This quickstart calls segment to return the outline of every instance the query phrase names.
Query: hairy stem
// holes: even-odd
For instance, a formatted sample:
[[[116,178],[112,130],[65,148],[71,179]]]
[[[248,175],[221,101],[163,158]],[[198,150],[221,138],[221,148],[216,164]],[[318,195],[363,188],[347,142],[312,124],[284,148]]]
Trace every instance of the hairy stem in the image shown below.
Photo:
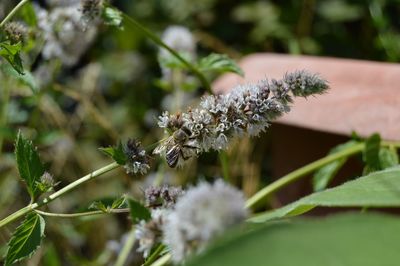
[[[181,62],[190,70],[196,75],[203,85],[206,90],[211,93],[212,93],[210,85],[205,76],[192,64],[185,59],[177,52],[171,48],[160,39],[157,35],[153,33],[138,22],[136,20],[124,13],[122,13],[123,15],[124,20],[130,24],[132,26],[139,30],[158,45],[169,51],[169,52]]]
[[[6,16],[0,24],[0,28],[2,28],[15,14],[23,5],[29,1],[30,0],[22,0],[18,5],[14,7],[12,11]]]
[[[71,183],[65,187],[54,193],[45,198],[39,202],[33,203],[19,210],[8,216],[0,221],[0,228],[17,219],[42,206],[46,205],[50,202],[63,195],[67,193],[84,183],[94,178],[110,171],[120,166],[114,162],[90,173]]]

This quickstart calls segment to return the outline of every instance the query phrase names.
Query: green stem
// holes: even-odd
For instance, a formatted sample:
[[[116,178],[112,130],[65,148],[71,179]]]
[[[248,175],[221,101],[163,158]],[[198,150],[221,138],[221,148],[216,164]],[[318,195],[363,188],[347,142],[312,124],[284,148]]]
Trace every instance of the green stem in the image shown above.
[[[14,8],[3,20],[0,24],[0,28],[4,26],[15,14],[23,5],[29,1],[30,0],[22,0],[18,5],[14,7]]]
[[[104,214],[123,213],[128,213],[130,210],[127,208],[123,208],[125,209],[112,209],[108,211],[100,211],[102,210],[84,212],[76,213],[54,213],[37,210],[34,211],[37,213],[46,216],[50,217],[67,218],[71,218],[88,216]]]
[[[150,265],[153,266],[162,266],[167,264],[171,259],[171,255],[172,254],[168,253],[166,254],[161,257],[156,261],[152,264]]]
[[[10,88],[9,79],[6,77],[5,76],[4,83],[4,90],[2,102],[3,108],[2,106],[0,121],[0,126],[6,128],[7,124],[8,109],[10,98]],[[4,136],[3,133],[0,137],[0,153],[1,155],[4,140]]]
[[[148,266],[152,264],[152,263],[156,261],[156,260],[165,248],[165,246],[161,244],[160,244],[147,260],[145,262],[143,265],[144,266]]]
[[[223,177],[226,182],[230,182],[229,165],[229,160],[228,156],[225,151],[221,151],[219,154],[219,157],[221,165],[223,176]]]
[[[247,200],[246,205],[247,208],[254,208],[265,201],[268,197],[270,195],[281,188],[309,174],[320,168],[325,165],[342,158],[348,157],[355,154],[360,152],[364,149],[365,145],[363,142],[354,146],[348,148],[339,152],[329,155],[311,163],[292,172],[286,175],[267,186],[259,191],[249,199]]]
[[[160,39],[159,37],[143,26],[141,24],[131,17],[124,13],[122,13],[124,20],[130,24],[131,25],[138,29],[144,34],[158,45],[169,51],[170,53],[180,61],[197,76],[203,85],[206,90],[211,93],[212,93],[210,85],[206,78],[194,65],[190,63],[185,59],[177,52],[171,48]]]
[[[126,241],[119,255],[115,264],[115,266],[123,266],[125,263],[132,249],[135,242],[135,228],[132,228]]]
[[[110,171],[120,166],[115,162],[114,162],[90,173],[73,182],[65,187],[54,193],[45,198],[39,202],[33,203],[19,210],[8,216],[0,221],[0,228],[17,219],[40,207],[45,205],[66,193],[72,190],[82,184],[94,178]]]

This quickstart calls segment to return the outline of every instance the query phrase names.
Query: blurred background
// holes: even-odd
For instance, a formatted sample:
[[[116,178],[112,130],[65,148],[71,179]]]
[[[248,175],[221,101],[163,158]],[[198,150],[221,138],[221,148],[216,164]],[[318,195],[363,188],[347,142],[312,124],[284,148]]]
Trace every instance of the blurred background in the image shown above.
[[[46,37],[41,31],[47,28],[39,23],[43,13],[78,5],[78,1],[45,0],[33,2],[32,8],[37,18],[29,22],[29,8],[14,17],[29,27],[29,41],[24,45],[23,64],[32,74],[36,89],[32,90],[26,83],[9,77],[4,69],[5,61],[0,61],[3,70],[0,74],[0,218],[29,203],[29,197],[18,177],[13,153],[15,136],[19,129],[34,142],[50,172],[59,183],[59,188],[111,161],[97,149],[136,137],[146,146],[158,141],[164,135],[157,125],[157,117],[165,110],[176,111],[195,104],[205,91],[189,76],[178,84],[165,80],[158,47],[139,32],[127,26],[122,30],[98,24],[89,26],[72,39],[84,42],[71,44],[63,57],[46,46]],[[121,1],[111,1],[117,7],[136,19],[159,36],[171,25],[180,25],[189,29],[195,41],[195,58],[201,58],[213,52],[229,55],[233,60],[257,52],[312,55],[373,60],[385,62],[398,62],[400,58],[400,0],[345,1],[341,0],[317,1],[313,0],[295,1],[171,0],[167,1],[151,0]],[[130,194],[141,199],[143,189],[152,184],[165,182],[178,185],[192,183],[199,179],[211,180],[217,177],[224,177],[242,189],[248,197],[282,173],[272,170],[271,151],[273,134],[282,135],[282,126],[273,125],[272,130],[255,139],[242,139],[233,143],[227,152],[205,154],[182,169],[168,169],[163,161],[153,160],[152,171],[148,176],[129,176],[121,169],[111,172],[83,186],[49,205],[48,211],[71,213],[86,209],[95,200]],[[31,260],[21,265],[112,265],[124,235],[131,227],[126,214],[115,214],[76,219],[47,218],[46,243]],[[335,144],[345,141],[345,137],[318,136],[312,138],[325,148],[315,152],[314,159],[323,156]],[[5,252],[5,245],[16,224],[0,232],[1,255]],[[15,1],[0,0],[0,20],[15,6]],[[361,159],[354,158],[355,170],[362,172]],[[284,203],[272,198],[269,205],[276,207]],[[285,156],[283,146],[279,157],[283,160],[296,156]],[[298,152],[300,157],[309,146],[305,143]],[[296,128],[295,135],[307,134]],[[291,141],[281,141],[283,145],[290,146]],[[300,161],[294,167],[307,163]],[[216,75],[207,76],[211,81]],[[178,104],[176,94],[181,96]],[[62,20],[60,27],[67,24]]]

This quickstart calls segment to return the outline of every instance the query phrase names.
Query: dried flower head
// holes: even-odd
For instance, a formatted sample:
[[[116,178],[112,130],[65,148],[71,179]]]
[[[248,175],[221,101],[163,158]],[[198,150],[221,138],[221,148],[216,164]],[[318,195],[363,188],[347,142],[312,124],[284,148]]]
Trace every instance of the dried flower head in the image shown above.
[[[220,234],[230,227],[243,222],[247,216],[247,211],[245,207],[245,199],[242,193],[238,190],[230,185],[226,184],[222,180],[218,180],[213,184],[209,184],[204,182],[188,190],[177,202],[174,209],[166,214],[163,227],[164,237],[165,244],[169,246],[174,262],[182,262],[188,255],[201,251],[214,237]]]
[[[146,206],[150,208],[172,208],[175,204],[179,197],[183,195],[184,191],[179,187],[175,187],[167,185],[165,185],[161,187],[150,187],[145,190],[145,196]]]
[[[311,74],[305,71],[297,71],[292,73],[286,74],[282,80],[263,80],[256,84],[240,85],[232,89],[231,92],[225,95],[211,95],[203,98],[198,108],[190,109],[185,113],[177,115],[171,115],[166,111],[159,118],[159,125],[170,137],[163,143],[156,148],[153,153],[165,155],[168,162],[168,148],[177,145],[186,149],[180,149],[188,152],[182,152],[178,157],[178,161],[175,165],[208,150],[221,150],[226,149],[231,138],[245,135],[256,136],[267,129],[270,122],[289,111],[293,96],[297,96],[306,97],[311,95],[324,93],[328,88],[327,82],[315,74]],[[180,130],[184,130],[188,136],[184,141],[178,141],[173,136]]]
[[[24,42],[27,38],[28,30],[22,23],[16,22],[8,22],[4,27],[4,31],[8,40],[13,44],[21,42]]]
[[[149,169],[150,169],[149,160],[149,156],[148,156],[138,140],[133,139],[129,139],[127,143],[124,148],[124,152],[127,158],[127,161],[124,167],[126,170],[128,174],[135,174],[139,173],[142,174],[146,174]]]
[[[81,3],[81,7],[80,11],[82,12],[83,19],[88,22],[91,21],[98,19],[101,15],[103,8],[103,0],[82,0]]]
[[[40,177],[40,181],[38,183],[37,181],[37,186],[40,192],[42,193],[47,192],[53,190],[53,189],[58,183],[55,182],[53,177],[50,173],[46,172]]]

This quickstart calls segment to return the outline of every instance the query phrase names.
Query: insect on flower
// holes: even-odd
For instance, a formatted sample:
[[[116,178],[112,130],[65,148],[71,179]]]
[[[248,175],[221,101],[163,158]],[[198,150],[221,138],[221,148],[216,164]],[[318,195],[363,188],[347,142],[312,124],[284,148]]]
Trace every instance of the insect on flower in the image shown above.
[[[191,132],[187,127],[182,127],[178,129],[169,137],[162,143],[154,149],[153,154],[162,154],[165,150],[165,156],[167,163],[169,167],[174,168],[177,166],[180,159],[181,158],[186,161],[190,158],[197,152],[198,148],[193,143],[194,137],[191,137]]]

